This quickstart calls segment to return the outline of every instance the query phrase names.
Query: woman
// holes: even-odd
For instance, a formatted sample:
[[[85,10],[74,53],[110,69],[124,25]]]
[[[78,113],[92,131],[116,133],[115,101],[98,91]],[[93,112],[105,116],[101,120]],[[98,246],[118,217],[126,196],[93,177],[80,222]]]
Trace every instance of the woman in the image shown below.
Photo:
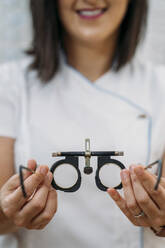
[[[153,190],[156,178],[151,172],[145,171],[139,163],[145,165],[163,156],[164,146],[164,101],[163,68],[154,68],[150,65],[145,65],[133,59],[136,49],[145,26],[147,7],[147,1],[141,0],[79,0],[39,1],[31,0],[31,7],[34,31],[33,48],[28,52],[31,56],[23,61],[1,67],[0,98],[0,160],[1,172],[0,183],[1,187],[0,194],[0,232],[7,235],[2,236],[2,247],[68,247],[151,247],[163,247],[164,243],[163,238],[159,238],[151,231],[150,227],[160,236],[164,236],[165,214],[164,202],[165,198],[165,183],[163,178],[157,191]],[[120,159],[129,169],[123,170],[121,175],[124,191],[123,197],[115,189],[109,188],[108,193],[111,197],[96,188],[94,181],[94,173],[88,177],[82,173],[82,184],[78,192],[68,194],[61,191],[58,195],[58,210],[56,216],[57,204],[57,192],[51,187],[52,175],[47,167],[52,165],[55,161],[50,156],[53,151],[68,150],[82,150],[82,143],[85,137],[91,138],[94,150],[124,150],[125,156]],[[24,183],[29,199],[23,197],[17,172],[20,164],[28,161],[29,169],[35,170],[36,164],[42,164],[33,175],[26,171]],[[108,175],[108,182],[118,177],[119,173],[114,171],[113,175]],[[92,168],[96,169],[96,165],[93,160]],[[68,179],[66,175],[63,184]],[[144,228],[139,232],[139,226]],[[29,65],[31,70],[26,70]],[[80,165],[81,170],[84,161]]]

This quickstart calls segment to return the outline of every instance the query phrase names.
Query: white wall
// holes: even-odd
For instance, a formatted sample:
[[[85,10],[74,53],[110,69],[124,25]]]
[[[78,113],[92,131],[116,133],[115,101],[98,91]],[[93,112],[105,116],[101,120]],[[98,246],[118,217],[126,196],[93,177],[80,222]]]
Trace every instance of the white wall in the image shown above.
[[[3,61],[14,59],[19,57],[22,56],[22,50],[28,47],[29,43],[31,39],[30,28],[30,19],[28,10],[28,6],[29,0],[0,0],[0,62],[5,62]]]
[[[149,59],[156,63],[165,63],[165,0],[149,0],[150,5],[150,9],[148,21],[148,28],[144,45],[142,50],[140,54],[142,56],[145,58]]]
[[[22,55],[21,51],[26,48],[27,48],[31,39],[30,24],[30,19],[28,9],[29,0],[0,0],[0,58],[0,62],[2,62],[20,57]],[[150,6],[150,10],[148,30],[145,42],[140,52],[140,56],[151,60],[156,63],[165,63],[165,0],[149,0]]]

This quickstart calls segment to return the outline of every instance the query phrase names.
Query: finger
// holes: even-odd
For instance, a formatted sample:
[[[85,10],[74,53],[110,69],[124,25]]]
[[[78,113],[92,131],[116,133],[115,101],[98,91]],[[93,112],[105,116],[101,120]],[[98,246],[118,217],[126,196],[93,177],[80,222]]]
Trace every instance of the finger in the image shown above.
[[[15,216],[15,224],[19,226],[24,226],[28,224],[34,216],[38,215],[41,211],[45,208],[51,183],[52,179],[53,176],[51,172],[48,172],[45,178],[44,182],[36,192],[31,200],[26,203],[20,211],[19,210]]]
[[[32,159],[30,159],[29,161],[28,159],[27,167],[32,170],[35,171],[37,166],[36,160]]]
[[[165,203],[164,205],[165,199],[165,188],[163,187],[164,183],[164,178],[162,178],[161,182],[157,190],[154,189],[154,187],[156,183],[156,178],[151,175],[148,171],[144,170],[145,169],[141,166],[138,166],[134,168],[134,171],[138,178],[140,182],[143,186],[150,196],[159,207],[160,209],[165,210]]]
[[[9,179],[7,184],[6,185],[6,190],[11,192],[13,191],[20,186],[20,178],[19,174],[16,174],[14,175]],[[32,160],[28,160],[27,167],[33,171],[35,171],[36,165],[37,165],[35,160],[31,159]],[[31,174],[32,176],[32,172],[31,172],[27,170],[23,170],[23,174],[24,180],[30,176]]]
[[[143,167],[141,164],[140,167],[144,168],[144,172],[145,171],[149,173],[151,176],[152,174],[152,176],[155,180],[156,183],[157,179],[157,175],[156,175],[149,171],[145,170],[145,167]],[[164,189],[165,187],[165,177],[162,176],[160,180],[159,186],[160,184]],[[155,185],[154,186],[155,188]]]
[[[30,225],[31,226],[37,227],[43,225],[47,225],[53,217],[57,210],[57,193],[55,189],[51,189],[49,192],[46,206],[44,210],[37,216],[32,219]]]
[[[133,221],[132,215],[127,206],[126,202],[123,198],[117,191],[118,190],[112,189],[114,188],[109,188],[107,192],[116,203],[117,205],[120,209],[127,217],[129,219],[132,221]]]
[[[25,197],[23,196],[21,186],[18,188],[13,192],[9,195],[8,196],[8,202],[10,202],[10,208],[12,208],[14,212],[19,210],[25,203],[28,199],[33,193],[39,185],[43,182],[46,175],[48,171],[48,167],[46,166],[40,166],[36,171],[36,173],[35,173],[30,176],[24,181],[24,185],[26,190],[27,196],[27,198],[23,198]]]
[[[137,215],[141,212],[141,210],[136,200],[132,186],[130,175],[129,171],[125,169],[121,171],[121,178],[123,186],[124,195],[126,203],[127,206],[130,211],[134,216]]]
[[[130,166],[130,171],[131,179],[135,196],[136,200],[137,200],[138,204],[145,214],[149,219],[152,223],[153,219],[160,215],[160,212],[157,206],[149,196],[145,189],[144,188],[136,175],[134,171],[134,168],[137,166],[132,165],[134,166]]]
[[[144,227],[150,226],[147,221],[145,217],[139,219],[135,218],[129,210],[127,206],[126,202],[118,192],[114,189],[109,188],[108,191],[108,193],[112,198],[120,209],[124,214],[134,225],[139,226],[146,226]]]
[[[161,185],[163,188],[165,188],[165,177],[162,176],[160,180],[159,185]],[[157,181],[158,176],[149,171],[146,172],[150,173],[150,175],[152,175],[153,178],[155,179],[155,183]],[[144,171],[146,171],[145,169],[145,167],[142,166],[142,168],[144,168]],[[155,188],[155,185],[154,185],[154,188]],[[156,183],[155,184],[156,184]]]

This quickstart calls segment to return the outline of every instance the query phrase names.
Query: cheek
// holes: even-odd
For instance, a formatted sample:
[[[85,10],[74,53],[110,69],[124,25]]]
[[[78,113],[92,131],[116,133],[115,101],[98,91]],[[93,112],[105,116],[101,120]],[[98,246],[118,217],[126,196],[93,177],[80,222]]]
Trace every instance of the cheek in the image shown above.
[[[73,8],[73,4],[75,0],[58,0],[58,1],[57,3],[59,15],[59,17],[62,23],[64,23],[69,20],[71,13],[72,15],[73,10],[72,10]],[[55,0],[56,2],[57,0]]]
[[[126,0],[115,0],[111,6],[111,7],[107,13],[107,19],[109,19],[109,23],[113,28],[117,28],[122,22],[127,12],[128,6],[128,2],[130,1]]]
[[[66,32],[73,37],[80,39],[84,39],[86,40],[94,38],[94,40],[97,39],[105,39],[110,36],[114,34],[118,29],[126,13],[128,4],[128,0],[114,0],[109,2],[111,2],[111,6],[104,16],[97,20],[88,21],[80,19],[80,17],[73,10],[73,8],[74,0],[59,0],[59,12],[60,18]]]
[[[74,19],[75,15],[74,11],[73,10],[73,2],[76,0],[58,0],[58,8],[59,18],[62,24],[66,30],[71,29],[72,25],[74,25],[75,21]]]
[[[56,0],[58,5],[59,9],[62,9],[65,8],[63,9],[67,8],[71,8],[75,2],[75,0]]]

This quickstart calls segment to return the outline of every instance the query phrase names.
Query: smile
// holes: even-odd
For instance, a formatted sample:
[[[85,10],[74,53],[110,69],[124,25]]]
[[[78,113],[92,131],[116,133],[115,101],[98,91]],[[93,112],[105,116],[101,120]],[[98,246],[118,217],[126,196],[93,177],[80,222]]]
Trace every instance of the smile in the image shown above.
[[[78,10],[77,12],[80,17],[84,19],[94,19],[98,18],[104,14],[104,12],[108,9],[103,8],[105,9],[96,9],[90,10],[92,9],[86,9]]]

